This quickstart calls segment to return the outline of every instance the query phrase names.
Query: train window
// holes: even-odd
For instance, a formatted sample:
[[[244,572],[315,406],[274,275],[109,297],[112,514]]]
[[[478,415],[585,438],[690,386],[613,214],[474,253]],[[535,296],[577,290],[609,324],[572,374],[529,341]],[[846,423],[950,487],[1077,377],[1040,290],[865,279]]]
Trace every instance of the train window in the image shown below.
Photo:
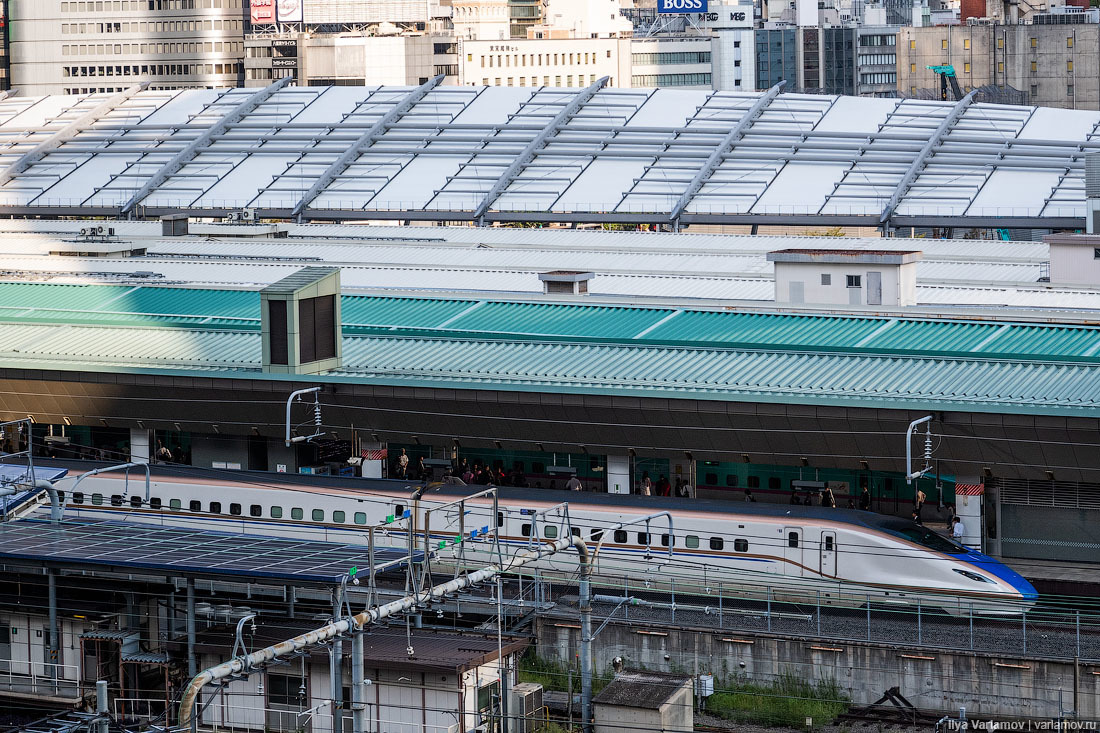
[[[759,488],[760,484],[760,480],[758,476],[747,476],[747,486],[750,488]]]
[[[338,523],[344,523],[346,518],[344,511],[336,510],[333,513],[333,522]]]
[[[191,500],[189,503],[189,510],[192,512],[201,512],[201,502],[197,500]]]
[[[83,504],[85,497],[83,492],[73,492],[72,499],[73,503],[78,504]]]
[[[709,546],[711,550],[717,550],[719,551],[724,549],[724,540],[719,537],[711,537],[709,541]]]
[[[788,533],[788,547],[795,548],[799,547],[799,536],[798,532],[793,531]]]
[[[826,536],[824,540],[824,549],[827,551],[831,551],[834,549],[833,545],[834,541],[832,536]]]
[[[311,514],[312,518],[312,521],[319,522],[323,522],[325,518],[325,514],[324,510],[318,509],[313,509]]]
[[[536,474],[541,474],[545,473],[545,464],[541,462],[532,462],[532,472]]]
[[[400,517],[404,514],[405,510],[405,505],[401,504],[397,504],[395,507],[395,517]]]
[[[581,537],[581,532],[580,528],[576,527],[572,527],[571,529],[571,533],[573,537]]]
[[[182,507],[182,502],[179,498],[170,499],[169,506],[170,510],[180,510]]]
[[[718,475],[715,473],[706,473],[705,476],[705,483],[709,485],[718,485]]]
[[[222,512],[222,506],[220,502],[211,502],[209,506],[209,512],[217,514]]]
[[[253,517],[262,517],[262,505],[250,505],[249,514]]]
[[[551,525],[549,525],[544,528],[544,534],[545,538],[550,539],[556,539],[558,535],[558,527]]]
[[[149,505],[151,509],[158,510],[162,508],[162,502],[161,498],[157,497],[152,497],[150,500]]]
[[[64,503],[65,501],[65,492],[60,490],[57,490],[56,492],[58,496],[58,502],[60,503]]]
[[[739,482],[739,478],[737,474],[727,474],[725,482],[727,487],[737,487]]]
[[[497,512],[497,527],[503,527],[505,521],[504,512]]]
[[[626,530],[616,530],[614,533],[614,541],[618,543],[626,543],[628,538]]]
[[[91,497],[91,503],[94,505],[103,505],[103,495],[98,493],[93,493]]]
[[[283,514],[283,508],[280,506],[271,506],[269,512],[271,518],[282,518]]]
[[[140,508],[143,503],[141,496],[132,496],[130,499],[130,503],[131,507],[136,508]]]
[[[773,476],[768,478],[768,489],[781,489],[781,481],[779,477]]]
[[[525,465],[524,461],[517,460],[513,462],[513,469],[521,473],[525,472]]]
[[[745,539],[734,539],[734,550],[737,552],[748,552],[748,541]]]
[[[229,508],[229,513],[234,516],[238,516],[242,514],[242,508],[241,504],[237,503],[230,503]]]
[[[641,533],[641,532],[637,534],[637,540],[638,544],[643,545],[648,545],[650,540],[649,539],[649,535],[646,533]]]
[[[594,529],[590,531],[590,537],[591,541],[598,542],[602,540],[603,536],[603,530]]]
[[[355,524],[360,525],[364,525],[367,523],[366,514],[363,512],[356,512],[353,516],[353,520]]]
[[[115,495],[111,495],[110,500],[110,504],[113,506],[122,506],[123,502],[123,496],[116,494]]]
[[[674,537],[670,539],[670,535],[666,534],[662,534],[660,541],[662,546],[666,547],[670,546],[670,541],[673,546],[675,545],[675,541]]]
[[[699,546],[699,537],[694,535],[687,535],[685,538],[685,547],[689,549],[697,549]]]
[[[295,520],[302,520],[304,517],[304,509],[295,507],[291,509],[291,518]]]
[[[531,523],[523,523],[521,526],[521,532],[522,536],[527,537],[531,536]]]

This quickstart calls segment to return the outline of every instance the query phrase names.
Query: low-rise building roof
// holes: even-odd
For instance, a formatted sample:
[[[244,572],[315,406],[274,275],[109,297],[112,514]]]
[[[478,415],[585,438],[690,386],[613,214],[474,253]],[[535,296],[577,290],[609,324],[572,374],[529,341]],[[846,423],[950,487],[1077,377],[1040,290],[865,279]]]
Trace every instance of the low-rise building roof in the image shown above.
[[[593,704],[656,710],[671,700],[684,686],[691,683],[691,676],[652,672],[624,672],[619,674],[597,695],[593,699]]]

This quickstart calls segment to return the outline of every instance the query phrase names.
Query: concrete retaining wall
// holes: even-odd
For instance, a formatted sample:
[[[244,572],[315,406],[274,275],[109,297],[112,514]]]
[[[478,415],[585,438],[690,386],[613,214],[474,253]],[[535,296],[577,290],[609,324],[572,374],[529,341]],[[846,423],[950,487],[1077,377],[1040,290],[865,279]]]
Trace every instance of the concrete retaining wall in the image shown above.
[[[969,717],[983,716],[1052,718],[1074,707],[1074,662],[923,649],[858,642],[816,641],[736,632],[721,633],[705,629],[647,628],[635,624],[610,623],[595,640],[595,669],[600,676],[610,674],[612,658],[623,657],[627,668],[675,672],[715,674],[717,683],[739,675],[748,681],[767,683],[787,673],[814,682],[833,679],[857,705],[874,702],[890,687],[898,686],[902,694],[921,709],[954,713],[965,706]],[[579,647],[579,631],[575,623],[543,617],[537,627],[538,653],[545,658],[565,663],[575,660]],[[1100,664],[1078,664],[1078,692],[1079,718],[1100,719]]]

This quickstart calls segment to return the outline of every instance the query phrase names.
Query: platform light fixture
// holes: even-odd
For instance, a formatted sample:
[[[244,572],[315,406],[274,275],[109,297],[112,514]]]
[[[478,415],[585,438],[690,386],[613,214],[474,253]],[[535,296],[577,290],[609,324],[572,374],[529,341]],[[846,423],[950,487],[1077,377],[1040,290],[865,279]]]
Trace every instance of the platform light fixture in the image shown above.
[[[1048,480],[1053,481],[1055,480],[1055,476],[1053,471],[1049,470],[1046,470],[1045,473],[1047,477]]]
[[[750,458],[748,454],[742,453],[741,458],[743,463],[750,463]]]
[[[859,461],[861,469],[861,470],[865,471],[869,471],[869,464],[867,460],[861,460]]]

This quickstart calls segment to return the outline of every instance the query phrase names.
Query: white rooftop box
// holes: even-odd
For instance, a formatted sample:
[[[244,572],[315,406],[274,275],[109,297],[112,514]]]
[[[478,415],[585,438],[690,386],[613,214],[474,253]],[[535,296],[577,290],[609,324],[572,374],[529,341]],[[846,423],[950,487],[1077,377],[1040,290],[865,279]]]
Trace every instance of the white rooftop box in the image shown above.
[[[903,306],[916,304],[916,264],[923,254],[919,251],[785,249],[768,253],[767,259],[775,264],[775,302],[795,304],[875,306]]]

